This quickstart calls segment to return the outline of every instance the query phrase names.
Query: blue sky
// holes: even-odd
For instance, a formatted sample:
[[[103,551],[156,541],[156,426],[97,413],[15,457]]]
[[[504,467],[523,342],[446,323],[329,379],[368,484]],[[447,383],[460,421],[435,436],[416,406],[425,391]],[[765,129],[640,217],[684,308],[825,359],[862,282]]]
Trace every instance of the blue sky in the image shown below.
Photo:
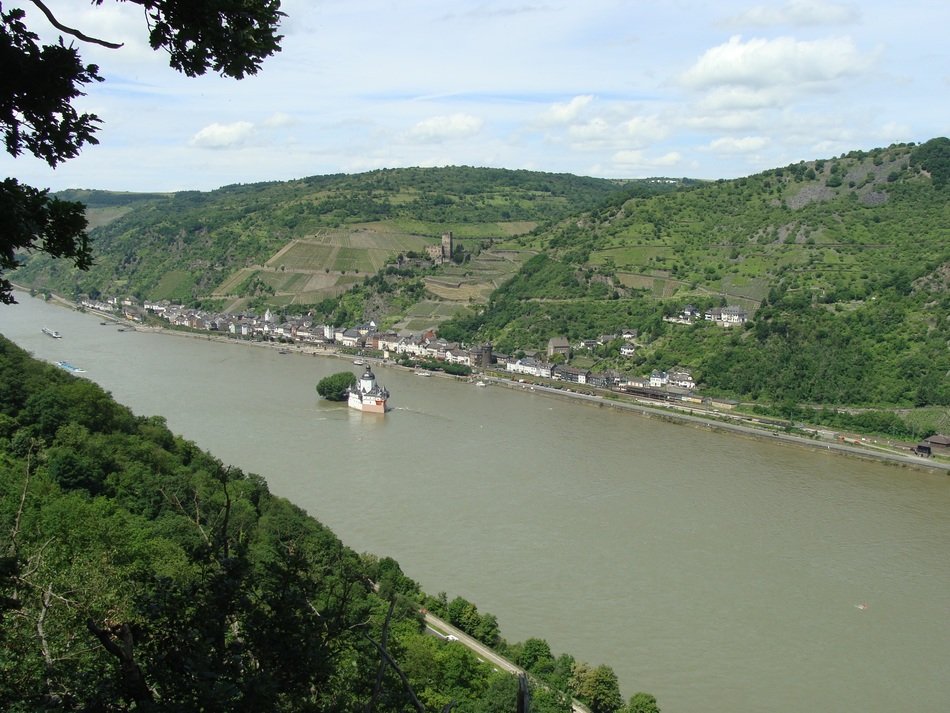
[[[0,157],[0,171],[40,187],[145,191],[208,190],[224,185],[411,166],[471,165],[526,169],[613,178],[662,177],[731,178],[798,161],[835,156],[843,152],[950,135],[950,1],[930,0],[844,2],[813,0],[660,0],[399,0],[284,0],[283,51],[265,62],[260,74],[239,82],[212,76],[189,80],[170,69],[163,54],[147,48],[144,16],[137,7],[108,0],[100,8],[74,0],[47,0],[60,20],[93,36],[126,43],[119,51],[81,44],[84,61],[98,63],[106,82],[90,87],[80,106],[102,117],[101,142],[55,170],[30,157]],[[34,5],[22,0],[2,4],[25,8],[33,30],[47,38],[56,36]]]

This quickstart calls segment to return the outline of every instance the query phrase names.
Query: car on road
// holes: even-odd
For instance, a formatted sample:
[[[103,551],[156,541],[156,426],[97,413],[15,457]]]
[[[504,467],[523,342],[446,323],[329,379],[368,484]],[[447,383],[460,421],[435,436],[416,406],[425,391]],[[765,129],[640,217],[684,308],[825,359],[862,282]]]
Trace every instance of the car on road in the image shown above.
[[[458,637],[455,636],[451,634],[444,636],[444,639],[448,641],[458,641]]]

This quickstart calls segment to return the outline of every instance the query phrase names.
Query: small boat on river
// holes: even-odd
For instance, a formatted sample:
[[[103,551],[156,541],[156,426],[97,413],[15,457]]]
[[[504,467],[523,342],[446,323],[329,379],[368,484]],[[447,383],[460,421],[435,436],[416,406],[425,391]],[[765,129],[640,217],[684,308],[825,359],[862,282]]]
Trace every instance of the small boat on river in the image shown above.
[[[85,370],[74,365],[66,361],[56,361],[55,365],[70,373],[85,373]]]
[[[41,331],[46,335],[56,339],[60,339],[62,335],[58,331],[54,330],[44,327]]]

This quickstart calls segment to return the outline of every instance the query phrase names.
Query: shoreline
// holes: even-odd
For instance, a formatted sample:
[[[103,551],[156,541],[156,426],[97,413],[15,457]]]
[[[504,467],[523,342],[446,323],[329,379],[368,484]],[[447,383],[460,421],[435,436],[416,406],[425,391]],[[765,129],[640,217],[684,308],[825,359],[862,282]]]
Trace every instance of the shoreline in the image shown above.
[[[784,433],[721,419],[730,418],[718,412],[716,419],[710,415],[695,415],[696,409],[688,409],[689,412],[655,406],[632,400],[628,401],[600,396],[576,393],[565,393],[562,389],[536,384],[530,384],[534,392],[599,408],[609,408],[634,413],[649,418],[655,418],[672,423],[726,433],[742,437],[774,441],[801,448],[886,463],[892,465],[945,474],[950,473],[950,463],[923,460],[921,457],[883,450],[874,450],[867,446],[852,445],[846,442],[814,439],[789,433]],[[489,376],[493,383],[506,388],[518,389],[530,386]]]
[[[892,465],[937,473],[950,473],[950,463],[923,459],[919,456],[883,450],[874,450],[870,447],[829,440],[820,440],[730,421],[740,419],[720,413],[697,415],[701,409],[689,408],[684,411],[673,407],[664,408],[614,394],[615,398],[567,391],[548,385],[522,383],[502,377],[491,371],[476,372],[490,384],[514,390],[529,389],[547,396],[600,408],[611,408],[649,418],[656,418],[673,423],[755,439],[766,439],[802,448],[886,463]],[[225,343],[283,350],[290,354],[330,357],[345,360],[354,355],[344,353],[337,347],[312,347],[274,342],[246,341],[225,336],[183,331],[161,327],[135,325],[136,330]],[[388,368],[413,370],[375,356],[358,355],[360,359]],[[434,373],[432,375],[464,381],[470,378]]]
[[[527,390],[544,395],[599,408],[611,408],[649,418],[657,418],[671,423],[727,433],[738,436],[757,439],[766,439],[792,446],[886,463],[892,465],[935,473],[950,474],[950,463],[889,450],[873,449],[874,439],[867,439],[869,445],[860,445],[860,435],[849,436],[854,442],[843,440],[825,440],[776,431],[742,422],[744,417],[693,407],[664,407],[612,392],[606,395],[584,393],[536,383],[520,382],[500,376],[496,372],[483,370],[476,373],[488,383],[504,388]],[[212,333],[172,329],[160,326],[137,324],[110,314],[85,309],[90,314],[133,330],[236,345],[273,349],[292,355],[332,357],[338,359],[359,358],[380,366],[412,370],[379,357],[345,353],[335,346],[304,346],[294,343],[287,343],[245,340]],[[49,299],[58,305],[78,311],[78,306],[57,294]],[[464,381],[473,378],[434,373],[434,375]]]

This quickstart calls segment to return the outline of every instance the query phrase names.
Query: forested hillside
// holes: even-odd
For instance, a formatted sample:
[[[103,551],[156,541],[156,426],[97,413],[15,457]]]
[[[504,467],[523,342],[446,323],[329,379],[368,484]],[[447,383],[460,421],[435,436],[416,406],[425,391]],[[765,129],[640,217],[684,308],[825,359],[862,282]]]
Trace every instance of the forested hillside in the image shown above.
[[[165,196],[71,191],[65,197],[88,203],[95,265],[85,273],[37,254],[15,277],[19,282],[68,294],[131,294],[143,299],[171,299],[188,304],[217,297],[224,307],[237,298],[269,294],[274,304],[315,302],[342,291],[363,276],[376,272],[387,259],[406,251],[424,252],[425,245],[437,242],[442,232],[453,231],[460,242],[499,239],[531,231],[537,224],[588,209],[619,189],[618,182],[560,174],[462,167],[381,170],[363,174],[316,176],[293,181],[229,186],[210,192],[181,192]],[[295,240],[311,249],[271,264],[267,263]]]
[[[515,711],[518,681],[476,658],[466,647],[425,632],[419,608],[427,606],[478,638],[505,651],[531,672],[532,709],[544,713],[569,713],[569,692],[588,701],[595,713],[616,713],[623,705],[616,677],[608,666],[590,667],[564,653],[556,658],[541,638],[514,645],[501,639],[497,621],[461,598],[427,597],[391,558],[359,555],[345,546],[333,533],[286,500],[273,496],[262,478],[228,467],[169,431],[160,417],[137,417],[94,384],[39,362],[0,336],[0,711],[26,713],[41,711],[439,711],[453,703],[462,711]]]
[[[442,325],[440,334],[454,340],[490,340],[505,353],[544,347],[548,338],[562,333],[573,341],[638,328],[640,336],[636,357],[620,358],[618,345],[598,351],[598,365],[641,374],[678,365],[690,368],[710,393],[775,403],[798,404],[921,406],[950,404],[950,188],[950,140],[937,139],[919,147],[903,145],[775,169],[746,178],[683,188],[671,194],[617,201],[515,241],[520,247],[541,253],[493,295],[488,305]],[[701,309],[730,304],[746,309],[751,321],[732,331],[703,321],[689,325],[667,323],[662,317],[676,315],[689,304]]]

